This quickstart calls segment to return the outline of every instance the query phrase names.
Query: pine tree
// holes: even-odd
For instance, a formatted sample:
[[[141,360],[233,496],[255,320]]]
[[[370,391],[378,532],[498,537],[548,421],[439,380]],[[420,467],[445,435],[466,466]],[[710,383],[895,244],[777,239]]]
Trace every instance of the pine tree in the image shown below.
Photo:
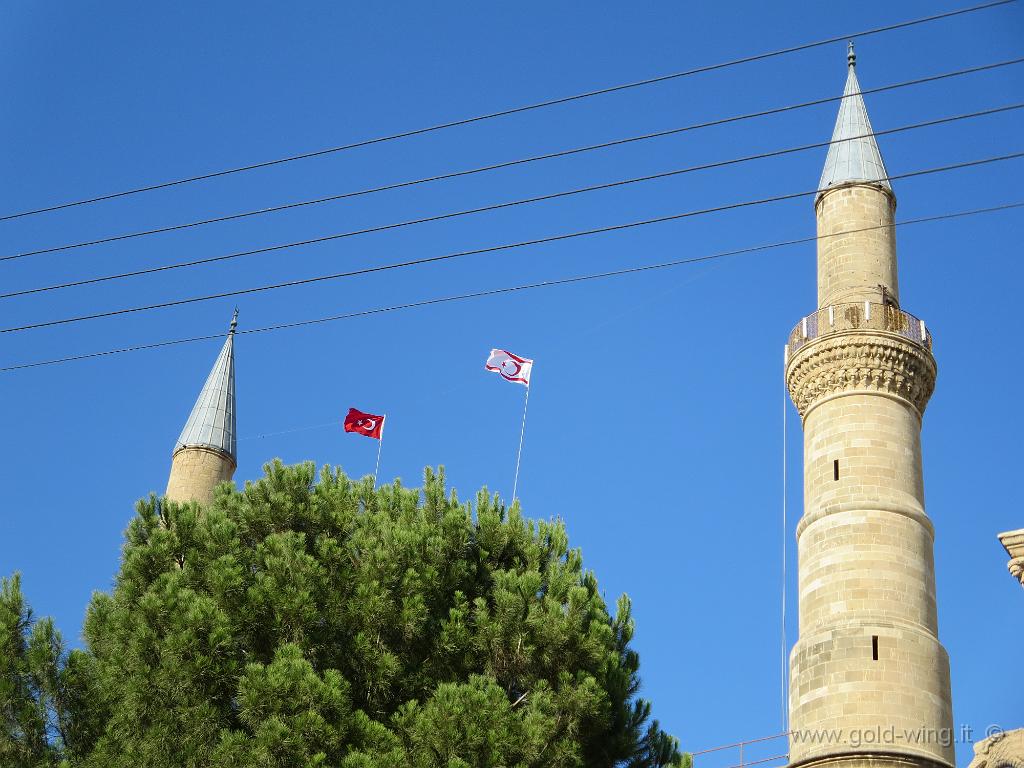
[[[151,498],[139,504],[127,531],[120,572],[111,594],[96,593],[86,615],[84,659],[75,660],[73,732],[66,738],[70,765],[94,768],[163,767],[512,768],[650,768],[685,765],[676,741],[650,719],[650,705],[639,697],[638,656],[629,646],[634,626],[627,597],[619,598],[614,619],[560,523],[526,521],[515,503],[510,509],[483,490],[471,505],[446,492],[443,473],[427,470],[421,491],[394,485],[377,488],[325,467],[318,479],[313,464],[286,467],[275,461],[262,478],[239,491],[223,485],[208,508]]]
[[[6,768],[41,768],[62,765],[68,742],[78,737],[75,713],[82,710],[82,724],[88,723],[88,709],[76,694],[91,687],[85,681],[89,660],[82,652],[67,653],[62,637],[49,617],[36,620],[22,593],[20,575],[16,573],[10,578],[0,578],[0,717],[4,721],[0,733],[0,764]]]

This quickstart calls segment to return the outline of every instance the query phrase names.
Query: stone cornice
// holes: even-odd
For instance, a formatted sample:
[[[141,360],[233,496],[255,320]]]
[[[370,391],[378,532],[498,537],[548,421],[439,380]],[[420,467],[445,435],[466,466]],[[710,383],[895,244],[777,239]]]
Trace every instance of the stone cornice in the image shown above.
[[[1009,731],[1002,731],[997,729],[997,734],[973,744],[975,755],[968,768],[1024,768],[1024,729]]]
[[[895,194],[891,189],[887,189],[877,182],[863,181],[849,181],[838,185],[829,187],[819,191],[815,199],[815,208],[816,212],[820,210],[820,205],[827,195],[834,192],[860,187],[869,189],[884,194],[889,199],[892,210],[895,211],[897,204],[897,200]]]
[[[790,395],[803,419],[818,401],[838,395],[858,393],[875,393],[898,398],[911,404],[921,416],[935,387],[937,368],[931,353],[921,345],[895,334],[877,331],[852,331],[829,334],[809,342],[790,358],[786,368],[786,381]]]
[[[851,749],[844,750],[840,747],[833,747],[829,751],[790,761],[786,768],[842,768],[849,766],[853,768],[862,768],[866,765],[891,766],[895,768],[902,766],[909,768],[953,768],[952,763],[939,759],[935,755],[923,752],[912,747],[905,747],[899,752],[863,748],[855,750]]]
[[[1020,529],[999,534],[999,538],[1011,558],[1008,565],[1011,575],[1019,581],[1024,587],[1024,529]]]
[[[203,452],[211,454],[220,458],[229,463],[233,472],[237,467],[237,463],[234,458],[228,453],[224,451],[210,446],[200,445],[180,445],[172,452],[172,460],[180,453],[184,451]]]

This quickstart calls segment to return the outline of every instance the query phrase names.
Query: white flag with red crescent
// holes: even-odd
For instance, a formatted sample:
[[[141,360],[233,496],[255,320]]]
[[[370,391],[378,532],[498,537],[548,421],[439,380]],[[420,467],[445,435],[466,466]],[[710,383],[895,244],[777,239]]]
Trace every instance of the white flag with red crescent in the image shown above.
[[[530,377],[532,369],[533,361],[516,355],[505,350],[497,349],[492,349],[485,366],[487,370],[498,373],[505,380],[529,387]]]

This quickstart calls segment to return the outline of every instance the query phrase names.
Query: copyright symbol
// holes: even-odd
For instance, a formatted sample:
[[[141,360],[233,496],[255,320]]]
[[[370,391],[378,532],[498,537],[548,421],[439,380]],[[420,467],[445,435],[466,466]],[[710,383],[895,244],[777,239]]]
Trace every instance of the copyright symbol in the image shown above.
[[[989,738],[1002,735],[1004,733],[1004,729],[1001,726],[992,724],[988,726],[986,730],[986,737],[990,737]]]

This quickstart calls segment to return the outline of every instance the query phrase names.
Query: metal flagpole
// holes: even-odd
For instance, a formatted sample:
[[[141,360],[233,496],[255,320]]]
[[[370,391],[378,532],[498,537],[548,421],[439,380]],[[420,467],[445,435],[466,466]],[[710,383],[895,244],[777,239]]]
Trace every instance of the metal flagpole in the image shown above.
[[[513,488],[512,501],[514,502],[516,498],[516,494],[522,449],[525,432],[525,428],[530,389],[530,385],[527,383],[522,423],[519,447],[517,454],[516,468]]]
[[[781,622],[781,640],[782,644],[781,675],[781,695],[783,731],[788,731],[788,704],[787,685],[788,679],[786,617],[787,543],[788,529],[787,516],[787,419],[788,411],[786,399],[788,394],[784,375],[783,380],[782,437],[782,547]],[[784,351],[784,374],[786,365],[788,361],[788,343]]]
[[[374,476],[374,485],[376,488],[383,440],[383,431],[386,421],[386,413],[382,419],[380,436],[378,442],[378,449],[376,462]]]

